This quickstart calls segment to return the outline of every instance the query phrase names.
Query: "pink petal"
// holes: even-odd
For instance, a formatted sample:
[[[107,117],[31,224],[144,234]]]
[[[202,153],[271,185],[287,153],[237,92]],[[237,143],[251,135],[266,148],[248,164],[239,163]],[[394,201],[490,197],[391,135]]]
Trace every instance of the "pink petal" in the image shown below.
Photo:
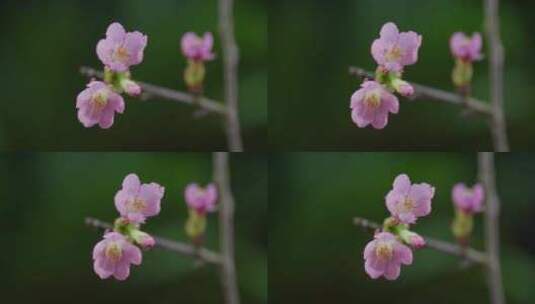
[[[397,42],[399,34],[399,31],[397,27],[394,23],[390,22],[384,24],[380,32],[380,38],[386,42],[393,43]]]
[[[122,281],[128,278],[128,277],[130,273],[130,266],[127,262],[123,262],[117,264],[115,271],[113,274],[113,275],[117,280],[121,280]]]
[[[126,176],[123,181],[122,186],[124,190],[131,194],[137,194],[141,185],[140,179],[139,178],[136,174],[132,173]]]
[[[393,185],[393,187],[395,191],[401,194],[407,195],[409,192],[411,188],[411,182],[409,177],[405,174],[399,174],[395,179]]]
[[[398,278],[400,274],[400,264],[399,264],[392,261],[389,263],[388,264],[384,273],[385,278],[389,280],[394,280]]]
[[[106,37],[112,41],[116,42],[120,42],[119,43],[123,41],[126,33],[124,28],[120,23],[114,22],[108,28],[106,32]]]

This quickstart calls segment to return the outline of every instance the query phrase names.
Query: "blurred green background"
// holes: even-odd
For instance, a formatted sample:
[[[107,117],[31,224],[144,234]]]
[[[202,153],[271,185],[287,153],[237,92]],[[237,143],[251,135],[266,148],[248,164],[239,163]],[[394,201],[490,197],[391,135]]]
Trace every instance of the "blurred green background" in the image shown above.
[[[3,303],[189,303],[223,303],[218,267],[211,265],[196,268],[192,259],[156,248],[144,253],[142,266],[132,267],[130,277],[124,282],[99,279],[93,271],[91,253],[94,246],[101,238],[102,232],[85,226],[84,217],[92,216],[111,223],[118,215],[113,203],[114,194],[120,189],[123,178],[129,173],[136,172],[143,182],[157,182],[165,187],[161,213],[147,221],[142,230],[167,238],[188,241],[183,229],[188,212],[183,198],[183,190],[188,183],[194,181],[204,184],[212,181],[211,154],[151,153],[5,153],[0,155],[0,181],[2,185],[0,209],[0,291]],[[231,174],[236,203],[235,225],[236,231],[236,264],[242,303],[260,304],[267,303],[267,162],[265,155],[231,154]],[[206,247],[218,251],[218,215],[211,214],[208,219]]]
[[[449,227],[454,213],[450,196],[451,187],[458,182],[472,184],[476,181],[477,161],[475,154],[416,153],[290,153],[270,157],[269,224],[269,288],[270,304],[297,303],[317,304],[334,303],[371,303],[376,304],[407,303],[414,304],[489,303],[484,269],[476,265],[463,269],[457,258],[429,249],[425,249],[415,252],[413,265],[403,267],[398,281],[372,280],[365,274],[362,254],[366,243],[372,239],[372,234],[352,225],[352,217],[359,216],[379,222],[389,215],[383,200],[398,173],[407,173],[413,182],[428,182],[437,188],[432,204],[433,210],[429,216],[419,219],[413,230],[422,234],[453,242]],[[529,304],[535,297],[535,248],[533,220],[535,216],[535,158],[533,154],[513,154],[497,155],[497,183],[502,202],[501,230],[501,258],[504,286],[508,304]],[[483,222],[480,214],[476,219],[472,246],[483,250]]]
[[[145,102],[127,97],[125,114],[117,116],[114,126],[106,131],[96,127],[86,129],[77,120],[75,106],[76,95],[84,89],[88,80],[77,72],[80,66],[87,65],[97,68],[102,67],[95,50],[97,42],[105,36],[106,27],[115,20],[122,23],[128,31],[139,30],[149,36],[144,62],[132,68],[133,78],[179,90],[186,90],[182,77],[186,62],[180,51],[179,39],[187,31],[203,32],[210,31],[214,32],[216,60],[207,64],[206,95],[221,101],[223,97],[222,54],[217,21],[217,0],[127,0],[67,1],[59,0],[43,1],[32,0],[28,1],[0,1],[0,25],[2,29],[0,40],[0,63],[3,71],[0,75],[2,93],[0,105],[0,150],[163,150],[178,149],[200,151],[226,150],[226,139],[219,117],[211,115],[201,118],[194,118],[195,109],[191,106],[155,99]],[[241,57],[239,73],[240,89],[240,116],[246,150],[261,150],[267,145],[267,14],[263,3],[257,0],[241,0],[236,3],[235,14],[236,37]]]
[[[453,91],[450,76],[454,63],[449,51],[448,40],[454,31],[474,32],[484,30],[483,0],[297,0],[293,1],[277,0],[271,2],[269,17],[270,72],[269,85],[269,140],[273,147],[282,150],[434,150],[490,150],[492,145],[486,122],[477,118],[465,120],[459,107],[433,102],[400,100],[400,114],[390,116],[389,124],[384,130],[360,129],[350,120],[349,98],[360,86],[361,81],[348,75],[348,66],[355,65],[374,71],[376,65],[370,53],[371,42],[378,37],[381,26],[388,21],[394,21],[402,31],[414,30],[424,36],[417,63],[406,68],[404,77],[409,80]],[[535,145],[535,129],[531,127],[535,116],[535,92],[533,72],[535,65],[534,49],[535,19],[531,16],[535,6],[535,1],[511,0],[500,1],[501,31],[506,52],[505,75],[505,99],[508,128],[512,149],[533,149]],[[485,100],[489,98],[488,59],[474,65],[473,95]],[[485,40],[483,53],[489,55]]]

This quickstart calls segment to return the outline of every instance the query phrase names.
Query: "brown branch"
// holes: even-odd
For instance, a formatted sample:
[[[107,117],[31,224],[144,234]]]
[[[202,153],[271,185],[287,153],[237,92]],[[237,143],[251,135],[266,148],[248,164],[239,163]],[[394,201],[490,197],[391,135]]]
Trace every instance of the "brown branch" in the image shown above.
[[[136,80],[136,83],[142,87],[143,94],[143,98],[155,97],[179,103],[192,105],[194,106],[198,106],[204,110],[226,116],[227,112],[226,107],[217,101],[203,97],[199,97],[186,93]],[[103,72],[94,69],[90,67],[82,66],[80,69],[80,73],[86,77],[103,79]]]
[[[494,154],[489,152],[481,152],[478,154],[479,162],[479,178],[485,190],[486,198],[485,221],[485,235],[486,251],[488,255],[487,272],[487,279],[488,287],[492,304],[504,304],[505,302],[501,274],[499,255],[499,220],[500,204],[495,183]]]
[[[228,112],[226,119],[226,130],[229,147],[230,152],[243,152],[243,147],[240,130],[240,125],[238,111],[238,69],[239,53],[234,34],[233,7],[233,0],[219,0],[219,23],[223,54],[224,68],[225,99]]]
[[[221,282],[226,304],[240,304],[234,256],[234,226],[233,222],[234,214],[234,199],[232,193],[230,182],[229,161],[229,154],[226,152],[214,152],[213,158],[214,174],[213,179],[218,186],[220,199],[219,210],[220,249],[222,261],[221,266]]]
[[[503,102],[503,78],[504,50],[500,36],[499,13],[499,0],[485,0],[485,7],[486,29],[487,39],[489,42],[489,67],[491,103],[494,114],[490,125],[494,143],[494,147],[497,152],[508,152],[509,148],[508,143]]]
[[[470,248],[465,249],[458,245],[424,236],[423,236],[426,242],[426,248],[430,248],[444,253],[468,259],[468,260],[476,263],[485,264],[487,260],[485,254],[481,252],[474,249]],[[353,220],[354,225],[361,227],[369,231],[374,231],[382,227],[377,223],[364,218],[356,217]]]
[[[490,106],[486,103],[480,100],[470,97],[466,98],[459,94],[450,92],[419,84],[413,83],[411,82],[415,92],[409,99],[414,100],[419,99],[423,99],[441,102],[463,106],[476,113],[491,117],[493,112]],[[374,75],[370,72],[358,67],[350,66],[349,69],[349,74],[361,78],[374,79]]]
[[[177,253],[182,255],[201,260],[208,263],[216,264],[220,264],[222,260],[219,254],[204,248],[198,249],[191,245],[159,237],[152,236],[156,242],[155,246],[165,250]],[[87,217],[85,220],[86,225],[103,230],[110,230],[114,227],[110,224],[91,217]]]

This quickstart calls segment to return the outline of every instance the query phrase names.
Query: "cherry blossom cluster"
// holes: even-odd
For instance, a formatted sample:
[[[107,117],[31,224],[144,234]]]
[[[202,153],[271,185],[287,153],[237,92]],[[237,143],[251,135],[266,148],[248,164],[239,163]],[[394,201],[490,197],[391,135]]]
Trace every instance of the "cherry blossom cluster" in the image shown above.
[[[141,87],[135,82],[131,80],[130,67],[141,63],[144,55],[144,50],[147,44],[147,36],[138,31],[130,32],[126,32],[123,26],[116,22],[109,25],[106,33],[106,37],[98,42],[96,49],[97,56],[105,66],[104,71],[104,81],[91,80],[85,89],[77,96],[76,107],[78,110],[78,120],[87,128],[97,125],[105,129],[109,128],[113,125],[115,113],[123,113],[125,108],[125,103],[121,94],[125,93],[131,96],[137,96],[141,94]]]
[[[378,65],[375,76],[375,80],[364,80],[360,87],[351,97],[350,107],[352,120],[358,127],[363,128],[369,125],[376,129],[382,129],[388,124],[388,113],[396,114],[399,110],[399,102],[395,92],[403,96],[410,96],[414,94],[414,89],[410,84],[402,79],[404,67],[416,63],[418,59],[418,51],[422,42],[422,36],[412,31],[400,33],[397,27],[393,22],[384,24],[380,32],[380,37],[374,41],[371,47],[371,54]]]
[[[152,248],[155,244],[154,238],[147,233],[140,230],[140,225],[144,223],[147,218],[155,216],[159,214],[161,207],[161,200],[164,196],[165,188],[156,183],[141,184],[139,177],[135,174],[128,174],[123,181],[122,188],[116,194],[114,200],[116,209],[121,216],[115,221],[113,231],[106,231],[101,241],[97,243],[93,250],[94,270],[97,275],[103,280],[112,276],[118,280],[124,280],[130,275],[130,265],[140,265],[142,260],[142,254],[140,249],[147,249]]]
[[[206,73],[204,63],[213,60],[216,56],[212,53],[213,43],[213,38],[212,33],[206,32],[202,38],[191,32],[186,32],[181,39],[181,47],[183,55],[187,58],[188,64],[184,72],[184,79],[189,91],[195,94],[202,94],[204,78]]]
[[[218,193],[217,188],[213,183],[208,185],[204,188],[195,183],[190,183],[185,189],[184,193],[186,204],[189,210],[189,216],[186,222],[185,227],[186,232],[196,246],[201,246],[206,228],[206,217],[207,213],[216,211],[216,205],[218,198]]]
[[[473,214],[482,212],[483,208],[483,203],[485,198],[484,189],[480,184],[476,184],[471,188],[462,183],[457,183],[452,189],[452,199],[455,210],[455,217],[451,227],[453,233],[460,245],[464,246],[468,246],[470,236],[473,229]]]
[[[416,233],[410,230],[410,225],[415,224],[418,218],[428,215],[431,211],[431,202],[434,196],[435,188],[427,183],[413,184],[406,174],[400,174],[394,180],[393,187],[386,196],[385,200],[386,206],[391,216],[385,219],[382,228],[375,233],[374,239],[367,244],[364,250],[363,256],[365,261],[365,271],[371,278],[376,279],[383,276],[388,280],[394,280],[398,278],[400,274],[401,264],[410,265],[413,261],[413,254],[411,248],[416,249],[421,248],[425,246],[425,241],[423,237]]]

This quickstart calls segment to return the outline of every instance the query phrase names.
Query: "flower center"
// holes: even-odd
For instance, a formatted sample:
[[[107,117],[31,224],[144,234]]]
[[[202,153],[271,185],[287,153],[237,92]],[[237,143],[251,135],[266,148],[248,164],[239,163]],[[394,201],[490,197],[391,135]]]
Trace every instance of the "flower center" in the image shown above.
[[[409,212],[413,210],[415,206],[415,202],[410,198],[409,197],[405,197],[402,202],[398,204],[398,209],[400,212],[401,213],[405,213]]]
[[[392,245],[388,242],[379,242],[379,243],[376,247],[375,252],[377,257],[382,260],[388,260],[392,258],[393,254],[393,249]]]
[[[380,106],[381,102],[381,98],[380,93],[378,90],[374,90],[374,91],[368,93],[365,97],[365,103],[367,107],[373,108],[377,108]]]
[[[129,59],[129,54],[126,48],[122,46],[116,49],[113,55],[113,59],[120,62],[126,63]]]
[[[395,45],[388,49],[388,50],[385,55],[385,59],[386,59],[389,61],[397,61],[401,58],[402,54],[402,52],[399,46]]]
[[[144,200],[137,197],[134,198],[129,200],[127,206],[128,210],[131,212],[138,212],[143,211],[146,207],[146,203]]]
[[[105,107],[108,101],[108,95],[106,91],[104,90],[100,90],[96,92],[95,92],[92,97],[93,107],[94,105],[95,110],[99,110]]]
[[[113,261],[114,262],[118,262],[120,259],[122,255],[122,249],[120,245],[116,242],[110,242],[107,246],[105,252],[106,257]]]

